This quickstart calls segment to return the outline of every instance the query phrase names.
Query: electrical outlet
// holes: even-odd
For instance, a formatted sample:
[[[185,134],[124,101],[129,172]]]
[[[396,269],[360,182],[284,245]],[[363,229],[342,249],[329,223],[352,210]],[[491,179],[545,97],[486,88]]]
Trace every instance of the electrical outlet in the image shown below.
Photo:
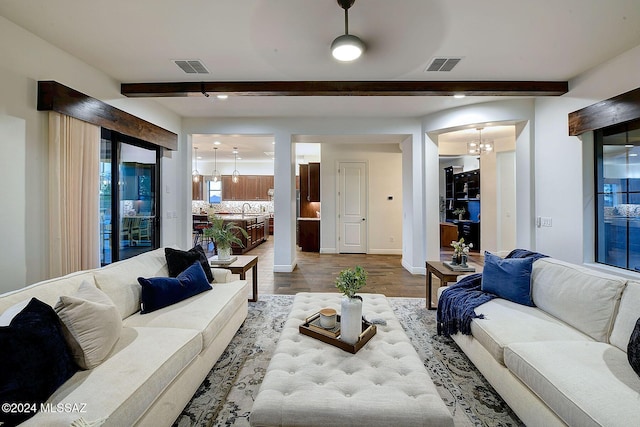
[[[540,226],[543,227],[552,227],[552,218],[550,217],[541,217],[540,220]]]

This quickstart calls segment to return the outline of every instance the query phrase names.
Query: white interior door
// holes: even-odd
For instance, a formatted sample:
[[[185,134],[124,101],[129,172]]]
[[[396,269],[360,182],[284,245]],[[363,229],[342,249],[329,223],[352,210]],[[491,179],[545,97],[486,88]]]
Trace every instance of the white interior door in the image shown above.
[[[366,162],[340,162],[338,167],[339,177],[338,204],[339,204],[338,217],[338,247],[340,253],[367,253],[367,214],[366,216],[367,196]]]

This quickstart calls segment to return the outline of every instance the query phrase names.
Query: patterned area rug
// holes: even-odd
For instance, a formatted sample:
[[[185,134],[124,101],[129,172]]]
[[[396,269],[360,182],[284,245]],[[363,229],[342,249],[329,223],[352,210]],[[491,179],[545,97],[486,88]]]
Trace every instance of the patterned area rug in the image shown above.
[[[223,354],[174,425],[178,427],[196,426],[200,427],[217,426],[248,426],[250,411],[293,300],[293,296],[263,295],[258,302],[250,303],[248,317]],[[429,372],[441,396],[453,415],[456,426],[520,426],[521,422],[451,339],[436,335],[435,311],[425,310],[425,299],[415,298],[389,298],[389,302]]]

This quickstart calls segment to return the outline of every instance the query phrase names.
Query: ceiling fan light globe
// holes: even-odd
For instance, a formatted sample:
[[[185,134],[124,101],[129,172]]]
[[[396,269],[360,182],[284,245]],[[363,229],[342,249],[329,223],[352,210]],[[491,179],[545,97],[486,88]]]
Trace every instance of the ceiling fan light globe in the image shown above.
[[[332,54],[335,59],[342,62],[349,62],[358,59],[364,51],[365,47],[361,39],[353,35],[346,34],[336,38],[331,45]]]

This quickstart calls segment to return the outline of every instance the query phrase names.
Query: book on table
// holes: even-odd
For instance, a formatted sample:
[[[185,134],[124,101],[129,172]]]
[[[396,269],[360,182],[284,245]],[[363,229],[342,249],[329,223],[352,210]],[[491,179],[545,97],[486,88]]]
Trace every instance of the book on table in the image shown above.
[[[458,264],[452,264],[449,262],[443,262],[444,265],[448,268],[453,271],[460,272],[476,272],[475,268],[467,265],[468,266],[462,266]]]
[[[237,256],[232,256],[228,259],[223,260],[219,260],[217,255],[216,255],[209,258],[208,258],[210,266],[215,266],[226,265],[230,264],[237,260]]]

